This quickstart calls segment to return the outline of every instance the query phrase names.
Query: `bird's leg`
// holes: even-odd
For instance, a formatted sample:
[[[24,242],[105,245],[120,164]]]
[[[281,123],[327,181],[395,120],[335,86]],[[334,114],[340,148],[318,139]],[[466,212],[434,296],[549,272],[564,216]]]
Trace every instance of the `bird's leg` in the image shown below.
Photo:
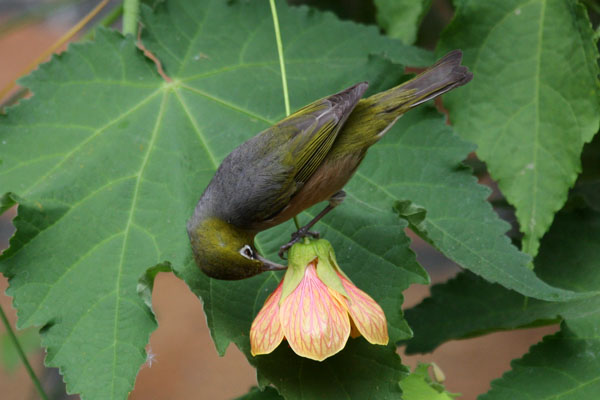
[[[329,204],[317,215],[307,224],[299,229],[291,235],[292,237],[290,241],[286,244],[280,247],[280,249],[278,253],[281,258],[283,258],[284,253],[296,243],[300,241],[304,237],[310,236],[314,238],[319,238],[320,234],[318,232],[310,231],[310,228],[316,224],[319,220],[336,207],[343,202],[346,194],[343,190],[338,191],[329,200]]]

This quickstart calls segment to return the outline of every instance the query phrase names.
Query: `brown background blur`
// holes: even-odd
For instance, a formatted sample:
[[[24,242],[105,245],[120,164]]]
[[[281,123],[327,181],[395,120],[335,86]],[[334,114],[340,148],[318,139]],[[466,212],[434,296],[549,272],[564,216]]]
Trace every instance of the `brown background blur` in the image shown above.
[[[148,349],[154,356],[153,364],[142,367],[130,398],[135,400],[192,399],[230,399],[243,394],[256,383],[254,370],[235,346],[231,346],[223,358],[218,357],[206,325],[201,303],[188,289],[185,284],[170,274],[159,274],[155,285],[153,300],[160,328],[152,334]],[[490,381],[500,377],[509,367],[510,360],[521,356],[545,335],[557,331],[556,327],[541,328],[492,334],[481,338],[445,343],[432,354],[404,357],[402,362],[414,368],[418,361],[435,361],[445,373],[447,390],[464,394],[460,399],[471,400],[488,389]],[[35,21],[0,35],[0,89],[19,76],[20,72],[74,24],[80,16],[80,11],[46,20]],[[28,400],[38,398],[23,366],[19,366],[15,372],[9,373],[0,366],[0,400]],[[419,239],[414,239],[413,246],[422,264],[428,268],[434,282],[444,281],[457,272],[457,268]],[[43,352],[39,350],[30,355],[30,361],[50,392],[56,393],[54,399],[65,398],[57,370],[42,367]],[[415,285],[405,292],[405,308],[414,305],[429,294],[429,287]],[[14,214],[13,210],[0,217],[0,249],[6,248],[12,229],[10,220]],[[8,284],[6,279],[0,275],[0,304],[8,314],[14,327],[17,315],[11,305],[11,299],[4,294]],[[0,28],[11,10],[0,0]],[[447,11],[447,4],[436,0],[434,4],[442,13]],[[97,2],[84,2],[88,10]],[[0,325],[0,335],[4,334],[4,328]],[[427,18],[440,18],[434,15]]]

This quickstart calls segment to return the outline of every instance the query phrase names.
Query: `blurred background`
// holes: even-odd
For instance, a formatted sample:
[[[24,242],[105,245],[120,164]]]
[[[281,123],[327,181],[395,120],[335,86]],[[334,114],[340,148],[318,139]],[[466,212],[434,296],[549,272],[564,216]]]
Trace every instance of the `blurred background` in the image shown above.
[[[201,303],[188,289],[184,283],[170,274],[159,274],[154,288],[153,303],[160,327],[152,335],[147,351],[150,355],[148,362],[142,367],[130,398],[135,400],[184,399],[231,399],[246,393],[256,382],[255,372],[235,346],[231,346],[224,357],[218,357],[207,327]],[[34,68],[39,62],[46,61],[49,48],[58,53],[66,48],[65,44],[56,45],[73,26],[99,4],[101,0],[0,0],[0,98],[2,109],[28,94],[11,83]],[[510,368],[510,360],[521,356],[544,336],[556,332],[557,326],[491,334],[478,338],[445,343],[432,354],[403,356],[403,348],[398,348],[404,363],[413,367],[420,361],[437,363],[446,375],[446,386],[449,391],[462,394],[461,399],[471,400],[488,390],[490,381],[499,377]],[[39,398],[4,329],[0,325],[0,400],[27,400]],[[57,369],[43,367],[44,352],[35,329],[17,332],[32,365],[52,399],[77,399],[79,396],[68,396]],[[288,0],[292,4],[305,4],[335,12],[341,19],[349,19],[366,24],[376,24],[376,8],[373,0]],[[442,30],[452,18],[453,10],[450,0],[433,0],[431,8],[423,17],[416,39],[416,45],[433,49]],[[408,232],[413,240],[412,246],[420,262],[430,273],[433,283],[442,282],[455,275],[459,268],[417,237]],[[112,0],[70,41],[90,37],[93,27],[101,24],[120,29],[118,14],[122,1]],[[514,225],[512,210],[504,202],[485,170],[485,166],[473,156],[467,161],[474,169],[481,183],[489,186],[494,190],[490,198],[500,215]],[[0,216],[0,252],[7,247],[14,228],[11,223],[17,209],[12,209]],[[5,292],[9,282],[0,275],[0,303],[14,328],[17,314]],[[411,307],[429,295],[429,286],[414,285],[405,292],[405,308]],[[519,231],[513,228],[510,235],[517,236]],[[588,5],[600,8],[593,0]]]

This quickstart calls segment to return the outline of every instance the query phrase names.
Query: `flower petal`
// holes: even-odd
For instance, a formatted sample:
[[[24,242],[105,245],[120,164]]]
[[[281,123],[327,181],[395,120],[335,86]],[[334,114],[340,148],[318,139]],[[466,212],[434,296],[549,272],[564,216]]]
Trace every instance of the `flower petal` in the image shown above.
[[[386,318],[382,308],[366,293],[357,287],[342,274],[338,274],[349,297],[347,301],[347,306],[349,313],[356,328],[365,339],[373,344],[377,344],[386,345],[389,341]]]
[[[284,335],[279,319],[279,302],[282,291],[283,279],[279,285],[271,295],[266,300],[262,308],[257,315],[252,324],[250,331],[251,354],[254,356],[260,354],[266,354],[270,353],[280,344],[283,339]]]
[[[298,355],[315,360],[320,361],[340,351],[346,344],[350,331],[350,320],[341,295],[329,290],[327,286],[318,278],[315,268],[316,262],[312,262],[306,268],[304,276],[297,288],[287,297],[282,301],[280,313],[280,321],[286,338],[291,347]]]

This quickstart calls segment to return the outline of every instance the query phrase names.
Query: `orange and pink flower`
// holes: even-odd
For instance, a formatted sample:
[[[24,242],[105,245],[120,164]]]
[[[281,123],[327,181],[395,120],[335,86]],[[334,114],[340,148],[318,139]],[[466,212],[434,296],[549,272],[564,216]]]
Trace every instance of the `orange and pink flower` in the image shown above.
[[[387,323],[383,310],[371,297],[354,285],[337,264],[331,245],[326,241],[321,239],[295,244],[290,250],[288,256],[288,269],[285,276],[275,290],[267,299],[252,324],[250,332],[251,351],[252,355],[267,354],[273,351],[285,338],[294,352],[301,356],[315,360],[321,361],[335,354],[344,348],[349,336],[356,337],[362,335],[369,343],[384,345],[388,343]]]

